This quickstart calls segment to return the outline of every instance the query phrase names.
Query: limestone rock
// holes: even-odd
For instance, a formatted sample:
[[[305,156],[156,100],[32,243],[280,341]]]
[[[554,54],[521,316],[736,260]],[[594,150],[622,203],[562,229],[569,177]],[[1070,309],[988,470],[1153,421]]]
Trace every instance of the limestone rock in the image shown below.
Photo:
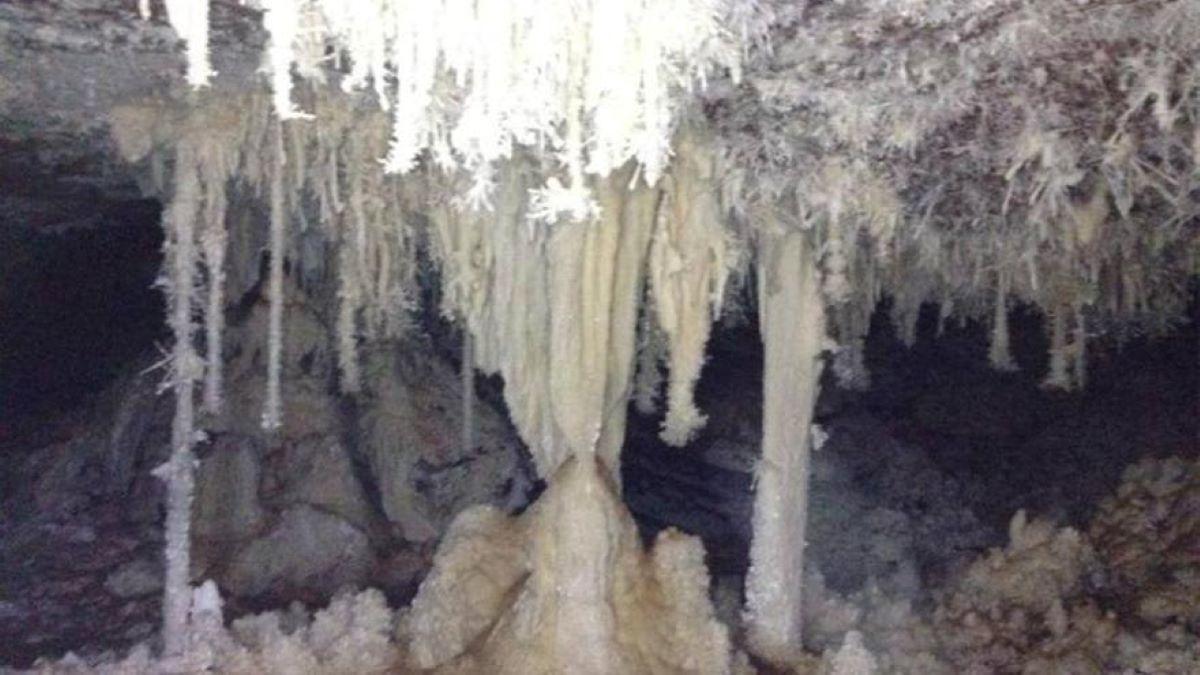
[[[420,349],[410,347],[402,351],[370,354],[365,371],[368,376],[360,436],[381,494],[382,507],[389,520],[399,525],[407,541],[426,541],[434,539],[460,511],[474,504],[489,503],[510,507],[524,505],[533,474],[528,456],[503,418],[489,406],[476,406],[476,447],[463,448],[458,431],[461,426],[462,407],[459,381],[448,364],[430,358]]]
[[[195,495],[193,505],[193,536],[199,540],[236,541],[252,536],[262,528],[265,515],[258,497],[261,469],[260,451],[249,441],[230,440],[218,442],[216,450],[201,460],[197,474]]]
[[[335,439],[328,436],[314,436],[290,445],[284,449],[280,464],[275,470],[281,484],[278,502],[285,506],[306,504],[339,516],[364,531],[371,523],[372,515],[361,485],[355,477],[348,451]]]
[[[236,554],[222,579],[224,586],[237,595],[254,596],[279,588],[295,591],[309,591],[327,595],[345,586],[359,585],[365,581],[374,561],[366,535],[343,519],[308,506],[303,505],[290,508],[283,513],[279,521],[269,533],[247,545]]]
[[[139,558],[120,567],[105,579],[104,586],[107,591],[120,598],[131,598],[148,595],[160,591],[163,584],[163,570],[161,562],[157,559]]]

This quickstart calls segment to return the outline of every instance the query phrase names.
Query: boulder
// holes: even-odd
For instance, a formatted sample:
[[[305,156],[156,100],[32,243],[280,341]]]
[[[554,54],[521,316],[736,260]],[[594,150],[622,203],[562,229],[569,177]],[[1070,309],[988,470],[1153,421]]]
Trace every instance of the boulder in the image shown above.
[[[163,584],[163,567],[160,560],[147,558],[139,558],[121,566],[104,580],[104,588],[110,593],[118,597],[127,599],[149,595],[161,591]]]
[[[263,528],[265,514],[258,497],[261,472],[261,451],[249,438],[223,437],[217,440],[215,449],[201,460],[196,477],[196,488],[193,505],[192,533],[195,539],[226,542],[243,540],[254,535]]]
[[[308,592],[327,597],[343,587],[360,585],[365,582],[375,562],[367,537],[363,532],[340,517],[302,504],[285,510],[275,525],[266,535],[251,542],[237,552],[218,580],[222,586],[235,595],[251,597],[271,592],[303,593]]]

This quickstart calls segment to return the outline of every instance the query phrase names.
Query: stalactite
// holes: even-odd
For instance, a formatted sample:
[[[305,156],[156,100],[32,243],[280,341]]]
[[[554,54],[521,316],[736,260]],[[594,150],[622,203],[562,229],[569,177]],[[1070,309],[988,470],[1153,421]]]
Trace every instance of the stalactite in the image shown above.
[[[283,132],[282,123],[275,126],[274,153],[274,167],[271,174],[270,199],[270,226],[268,294],[269,300],[268,331],[267,391],[262,420],[263,429],[270,431],[278,430],[282,422],[281,379],[283,351],[283,325],[284,295],[283,278],[284,270],[286,213],[284,185],[284,173],[286,166],[283,144]]]
[[[475,438],[475,413],[474,339],[470,331],[464,327],[462,334],[462,349],[460,369],[463,407],[462,416],[462,457],[469,457],[473,456],[476,443]]]
[[[165,575],[163,597],[163,629],[164,651],[167,656],[181,655],[185,647],[190,599],[190,522],[194,480],[194,462],[191,449],[194,441],[194,386],[201,364],[193,343],[195,328],[193,321],[196,261],[195,223],[202,199],[194,164],[196,160],[193,150],[185,143],[176,150],[174,194],[166,213],[166,259],[169,270],[164,279],[170,314],[169,323],[173,332],[174,344],[170,359],[170,384],[175,396],[175,410],[172,426],[170,459],[154,472],[167,483],[167,513],[165,527]]]
[[[228,239],[225,224],[225,202],[223,190],[209,182],[207,186],[205,227],[201,236],[201,247],[207,275],[207,302],[204,314],[205,325],[206,367],[203,394],[203,410],[210,415],[219,415],[222,409],[223,369],[222,344],[224,329],[225,296],[224,289],[226,280],[225,267]]]
[[[1087,326],[1082,303],[1077,300],[1074,307],[1075,329],[1073,349],[1074,353],[1074,386],[1081,390],[1086,387],[1087,379]]]
[[[505,380],[505,398],[515,425],[529,446],[542,476],[548,476],[571,454],[596,452],[608,470],[615,472],[624,431],[626,405],[631,394],[636,347],[637,306],[643,293],[645,264],[658,201],[657,191],[640,185],[630,190],[631,166],[592,187],[601,208],[596,223],[549,227],[526,218],[528,176],[518,162],[498,172],[495,215],[440,207],[433,212],[435,250],[445,279],[444,313],[462,315],[464,324],[474,333],[476,365],[485,372],[501,374]]]
[[[601,208],[601,227],[611,227],[619,231],[611,278],[612,295],[609,315],[605,389],[597,454],[610,472],[616,486],[620,488],[620,454],[625,442],[629,398],[633,393],[637,355],[637,329],[639,308],[645,295],[645,268],[656,214],[660,201],[659,191],[646,188],[631,189],[627,187],[634,170],[629,166],[596,186],[595,193]]]
[[[1011,371],[1016,369],[1016,365],[1011,354],[1008,320],[1008,311],[1007,298],[1010,288],[1010,273],[1003,268],[999,273],[999,277],[994,305],[994,312],[991,337],[988,356],[992,368],[1002,371]]]
[[[759,254],[759,313],[764,346],[763,454],[757,469],[750,565],[746,585],[748,641],[756,653],[770,660],[786,664],[797,657],[801,648],[802,611],[801,603],[807,512],[811,429],[822,366],[820,356],[826,336],[824,303],[814,253],[806,235],[796,231],[765,238]]]
[[[266,51],[266,63],[271,79],[274,109],[280,120],[305,117],[292,102],[292,64],[295,57],[296,42],[300,31],[300,6],[295,0],[263,0],[263,26],[269,35]],[[208,2],[193,0],[182,0],[206,5]]]
[[[922,295],[918,293],[906,292],[901,291],[893,299],[890,316],[897,337],[904,346],[910,349],[915,346],[917,338],[917,325],[919,318]]]
[[[677,155],[668,179],[665,201],[660,212],[650,255],[651,285],[659,323],[670,347],[667,413],[662,426],[661,439],[673,446],[685,446],[707,421],[694,404],[694,390],[704,362],[706,346],[713,318],[718,315],[728,274],[727,243],[719,199],[716,159],[710,143],[698,129],[688,128],[676,140]]]
[[[361,378],[357,339],[357,318],[362,299],[358,272],[357,257],[352,246],[343,239],[338,246],[339,254],[338,277],[338,310],[336,326],[337,342],[337,353],[339,372],[339,386],[342,392],[351,394],[358,393],[361,389]]]
[[[938,305],[938,310],[937,325],[935,334],[938,339],[944,336],[947,322],[954,315],[954,302],[948,292],[943,292]]]
[[[661,363],[667,351],[662,336],[655,322],[652,296],[647,298],[641,312],[639,323],[639,338],[638,357],[634,388],[634,402],[636,410],[643,415],[649,416],[657,412],[663,382]]]
[[[1050,310],[1050,334],[1049,371],[1042,383],[1044,387],[1061,389],[1065,390],[1071,388],[1071,380],[1069,375],[1067,318],[1063,307],[1059,306]]]
[[[187,51],[187,82],[194,88],[206,86],[212,74],[209,52],[209,2],[193,0],[164,0],[168,18],[172,26],[185,42]],[[147,2],[143,12],[142,17],[149,15],[149,7]]]
[[[869,303],[858,303],[846,302],[835,308],[833,324],[836,328],[838,345],[833,357],[831,365],[839,386],[845,389],[855,391],[864,391],[870,387],[871,375],[865,362],[865,340],[870,327],[871,311]]]

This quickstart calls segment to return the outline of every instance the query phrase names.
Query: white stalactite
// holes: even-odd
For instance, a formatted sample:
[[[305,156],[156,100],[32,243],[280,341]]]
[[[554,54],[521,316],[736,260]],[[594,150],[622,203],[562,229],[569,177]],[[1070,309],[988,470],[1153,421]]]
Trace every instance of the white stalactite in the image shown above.
[[[697,129],[688,128],[676,140],[677,153],[668,180],[665,201],[660,211],[650,254],[650,281],[659,323],[670,347],[667,410],[660,437],[668,444],[679,447],[687,444],[705,423],[706,419],[695,406],[694,392],[703,364],[712,321],[719,315],[729,271],[729,257],[724,220],[719,200],[720,193],[715,153],[710,139]]]
[[[624,431],[626,405],[631,394],[635,356],[637,307],[644,288],[643,276],[658,197],[657,191],[642,187],[628,189],[632,166],[592,187],[602,208],[597,223],[556,228],[530,223],[525,217],[528,183],[520,164],[499,172],[495,215],[461,211],[448,207],[434,212],[436,250],[446,281],[443,312],[461,315],[465,326],[475,334],[475,363],[482,371],[504,375],[506,400],[516,427],[531,449],[541,476],[547,477],[571,454],[597,452],[607,469],[615,473]]]
[[[531,192],[531,212],[549,222],[565,214],[578,221],[594,215],[595,203],[586,186],[587,177],[604,177],[633,159],[641,166],[641,176],[652,186],[665,171],[670,155],[670,137],[678,103],[717,68],[727,68],[738,78],[740,51],[721,22],[722,0],[580,0],[499,0],[483,3],[418,0],[367,1],[327,0],[260,0],[268,39],[266,61],[278,114],[284,119],[301,115],[292,100],[293,75],[322,80],[327,47],[353,64],[344,88],[372,87],[392,116],[392,137],[386,160],[387,171],[405,174],[426,152],[440,168],[461,168],[473,174],[469,200],[476,208],[490,203],[497,165],[510,159],[516,146],[536,148],[555,160],[560,171]],[[451,97],[435,95],[448,84],[456,88]],[[207,7],[207,0],[174,0]]]
[[[164,0],[169,21],[181,39],[185,42],[187,53],[187,69],[186,80],[194,88],[206,87],[213,74],[209,54],[209,0]],[[150,14],[148,2],[139,7],[144,18]]]
[[[284,172],[286,163],[284,153],[282,123],[275,126],[274,168],[271,174],[270,199],[270,223],[268,295],[269,304],[268,327],[267,393],[262,419],[263,429],[270,431],[278,430],[282,423],[282,400],[281,389],[283,346],[283,313],[285,300],[283,283],[285,248],[285,230],[287,218],[284,188]]]
[[[1016,370],[1016,365],[1011,353],[1008,319],[1008,309],[1007,298],[1010,287],[1010,272],[1002,269],[999,274],[995,299],[993,321],[988,356],[992,368],[1001,371],[1011,371]]]
[[[263,25],[269,36],[266,48],[266,64],[270,76],[274,110],[281,120],[306,117],[297,108],[292,100],[292,65],[296,58],[296,43],[300,33],[301,11],[300,3],[295,0],[262,0],[263,16]],[[198,5],[207,4],[207,0],[184,0]]]
[[[1072,306],[1060,305],[1050,311],[1050,328],[1049,371],[1042,383],[1043,387],[1067,391],[1080,390],[1086,386],[1087,378],[1087,338],[1086,317],[1081,303],[1076,303]]]
[[[200,369],[200,362],[193,343],[195,329],[193,318],[197,258],[195,236],[195,226],[202,200],[193,151],[187,144],[180,144],[175,161],[175,192],[166,214],[168,276],[164,279],[170,311],[169,322],[175,339],[170,361],[171,385],[176,401],[171,438],[172,448],[169,460],[154,472],[167,483],[167,513],[165,527],[165,574],[163,598],[163,629],[164,651],[167,656],[181,655],[186,645],[188,614],[191,599],[190,580],[190,521],[194,482],[194,461],[191,449],[194,441],[194,385]]]
[[[633,394],[637,355],[637,326],[640,303],[645,296],[645,269],[656,213],[661,201],[657,190],[643,189],[629,191],[626,178],[632,169],[617,174],[594,189],[601,208],[599,227],[608,227],[620,231],[611,276],[612,295],[609,315],[605,386],[600,434],[597,444],[597,454],[610,472],[619,491],[620,485],[620,453],[624,446],[629,400]]]
[[[782,665],[793,661],[801,651],[802,609],[801,605],[808,504],[809,460],[812,422],[822,367],[820,356],[826,339],[825,314],[815,255],[805,234],[791,232],[781,235],[767,235],[760,249],[759,294],[760,325],[764,343],[764,389],[762,457],[756,472],[756,488],[749,572],[746,583],[746,621],[750,645],[757,654]]]
[[[1069,374],[1067,317],[1064,308],[1060,306],[1050,310],[1050,332],[1049,371],[1042,383],[1043,387],[1067,390],[1071,388],[1071,379]]]
[[[228,241],[224,218],[226,205],[223,197],[217,200],[213,184],[208,186],[206,198],[206,224],[200,240],[207,276],[207,302],[204,314],[205,323],[206,367],[203,394],[203,410],[210,415],[219,415],[223,406],[223,362],[222,349],[225,303],[224,288],[226,279],[225,264]]]

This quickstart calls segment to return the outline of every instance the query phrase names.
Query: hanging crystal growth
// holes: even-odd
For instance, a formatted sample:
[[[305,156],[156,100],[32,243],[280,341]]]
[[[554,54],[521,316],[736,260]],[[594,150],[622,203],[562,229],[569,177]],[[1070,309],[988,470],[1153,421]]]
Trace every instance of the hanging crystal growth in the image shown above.
[[[647,184],[654,185],[669,162],[671,132],[682,97],[703,85],[713,68],[728,68],[737,80],[740,49],[721,25],[728,0],[259,0],[248,3],[264,10],[264,26],[271,35],[265,59],[280,118],[301,116],[291,98],[292,74],[320,79],[330,48],[351,64],[342,85],[347,91],[370,86],[393,117],[392,139],[385,163],[389,173],[406,173],[427,152],[441,168],[465,170],[484,186],[495,162],[509,158],[517,146],[532,148],[554,159],[561,176],[538,192],[537,218],[552,221],[565,214],[575,221],[593,216],[596,208],[583,182],[586,175],[602,176],[635,159]],[[207,58],[207,50],[193,49],[189,38],[189,60]],[[198,27],[183,25],[180,34],[199,35]],[[188,73],[200,73],[207,64],[192,63]],[[475,194],[472,203],[487,204],[487,196]]]

